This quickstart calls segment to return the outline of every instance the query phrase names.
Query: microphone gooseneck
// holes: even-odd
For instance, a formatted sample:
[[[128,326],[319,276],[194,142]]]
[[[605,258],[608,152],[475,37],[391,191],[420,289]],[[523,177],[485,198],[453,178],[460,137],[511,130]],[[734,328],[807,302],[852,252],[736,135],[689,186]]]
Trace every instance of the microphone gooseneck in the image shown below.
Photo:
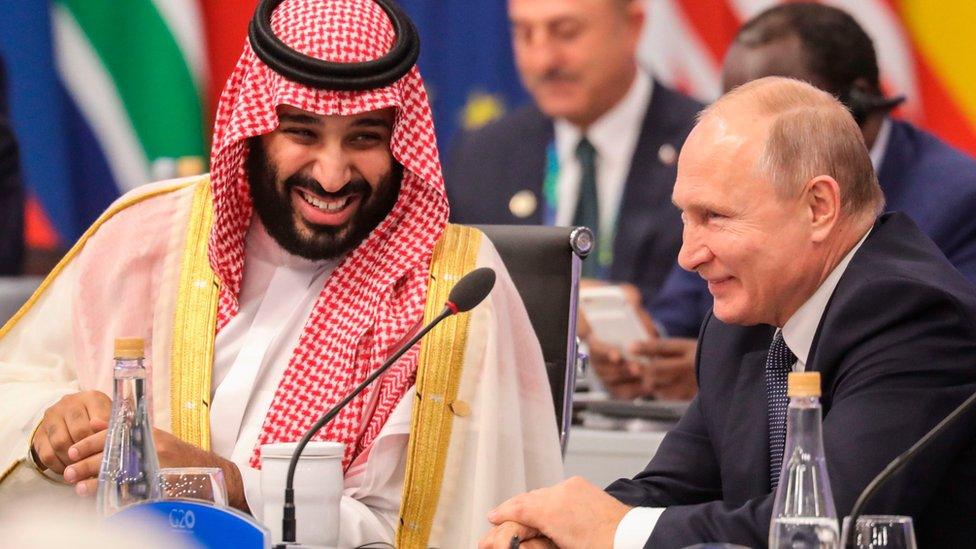
[[[961,416],[971,409],[976,401],[976,393],[974,393],[908,449],[893,460],[875,477],[861,493],[855,502],[849,515],[850,519],[847,533],[843,541],[843,547],[854,549],[855,543],[856,521],[861,514],[867,501],[895,474],[933,441],[938,437]]]
[[[489,268],[480,268],[467,273],[452,289],[444,308],[435,318],[416,333],[376,370],[331,409],[314,423],[299,441],[290,460],[285,483],[282,531],[282,542],[286,544],[296,542],[296,526],[294,496],[294,477],[298,461],[305,447],[316,433],[337,415],[350,402],[390,367],[406,352],[444,319],[460,312],[465,312],[477,306],[490,293],[495,281],[495,272]]]

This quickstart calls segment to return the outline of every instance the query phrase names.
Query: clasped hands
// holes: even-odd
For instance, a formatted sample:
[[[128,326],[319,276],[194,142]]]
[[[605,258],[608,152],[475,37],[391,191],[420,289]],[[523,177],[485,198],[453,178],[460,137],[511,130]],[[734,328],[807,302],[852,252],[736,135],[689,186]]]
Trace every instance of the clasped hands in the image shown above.
[[[612,548],[618,524],[631,508],[609,495],[603,490],[580,477],[572,477],[554,486],[535,490],[513,497],[489,512],[488,519],[495,526],[480,540],[479,549],[511,549],[513,538],[518,537],[520,549],[535,549],[557,547],[564,549],[585,548],[593,549]]]
[[[42,419],[31,440],[31,451],[37,464],[63,476],[65,481],[74,485],[76,494],[83,497],[91,497],[95,495],[112,403],[108,396],[98,391],[85,391],[65,396],[46,410]],[[247,511],[240,472],[235,464],[214,454],[184,442],[170,433],[153,428],[153,436],[160,467],[219,467],[223,470],[230,505]]]

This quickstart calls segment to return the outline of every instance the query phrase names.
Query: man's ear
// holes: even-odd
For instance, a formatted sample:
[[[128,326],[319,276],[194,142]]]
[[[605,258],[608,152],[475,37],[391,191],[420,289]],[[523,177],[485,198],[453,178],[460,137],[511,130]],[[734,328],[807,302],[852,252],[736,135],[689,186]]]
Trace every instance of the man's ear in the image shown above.
[[[627,4],[625,14],[627,31],[632,38],[632,45],[635,52],[638,46],[643,30],[646,26],[647,14],[642,2],[636,1],[632,1]]]
[[[804,205],[810,221],[811,237],[815,242],[822,242],[830,235],[841,215],[841,203],[840,188],[838,182],[830,176],[823,175],[812,178],[804,187]]]

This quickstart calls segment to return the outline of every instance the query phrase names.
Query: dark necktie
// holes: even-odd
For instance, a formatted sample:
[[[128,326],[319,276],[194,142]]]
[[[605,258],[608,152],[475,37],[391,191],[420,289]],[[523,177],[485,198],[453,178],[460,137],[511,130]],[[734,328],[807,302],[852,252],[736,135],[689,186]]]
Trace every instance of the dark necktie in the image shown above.
[[[765,378],[768,406],[770,465],[770,485],[774,492],[778,484],[783,456],[786,434],[786,419],[788,403],[787,390],[787,383],[788,375],[797,359],[787,346],[780,331],[778,331],[771,344],[766,359]]]
[[[599,226],[599,217],[598,198],[596,186],[596,152],[594,147],[584,136],[578,143],[575,154],[581,169],[579,185],[578,200],[573,220],[573,226],[587,226],[593,231],[595,243],[599,244],[598,232]],[[588,259],[583,262],[582,271],[583,277],[594,277],[598,272],[597,258],[600,250],[596,249]]]

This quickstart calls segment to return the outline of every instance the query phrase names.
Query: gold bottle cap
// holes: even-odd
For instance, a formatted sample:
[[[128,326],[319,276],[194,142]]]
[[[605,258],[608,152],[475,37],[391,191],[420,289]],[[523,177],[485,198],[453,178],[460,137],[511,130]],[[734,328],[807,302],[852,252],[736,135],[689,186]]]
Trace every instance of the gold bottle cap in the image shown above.
[[[114,345],[114,357],[124,359],[133,359],[144,358],[144,340],[141,338],[116,338]]]
[[[793,372],[788,374],[788,396],[792,398],[795,397],[821,397],[820,372],[813,372]]]

